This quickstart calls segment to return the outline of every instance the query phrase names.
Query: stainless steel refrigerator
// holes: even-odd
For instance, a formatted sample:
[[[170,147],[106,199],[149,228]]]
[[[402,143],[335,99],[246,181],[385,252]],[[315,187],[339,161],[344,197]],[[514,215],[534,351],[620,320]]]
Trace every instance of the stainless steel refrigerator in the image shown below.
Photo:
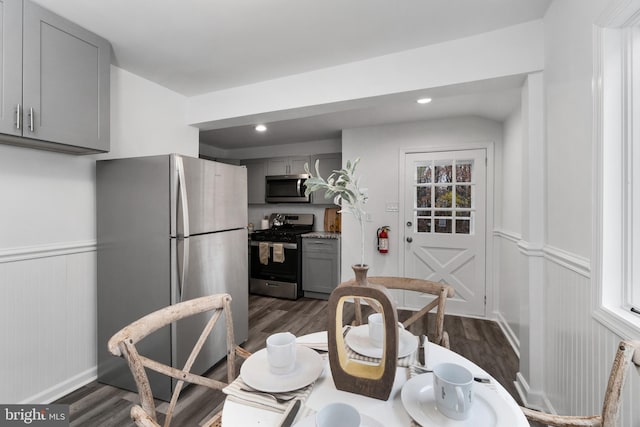
[[[96,171],[97,189],[97,229],[98,381],[135,391],[135,384],[125,361],[108,354],[107,346],[108,339],[125,325],[157,309],[182,301],[206,295],[225,292],[231,294],[235,336],[237,344],[247,340],[248,334],[248,301],[247,181],[246,168],[178,155],[167,155],[97,161]],[[164,328],[143,342],[142,351],[175,367],[183,367],[194,342],[201,332],[205,319],[202,315],[188,321],[181,321],[177,326]],[[194,372],[203,373],[226,355],[225,326],[221,319],[194,366]],[[150,371],[149,375],[155,397],[168,400],[173,386],[170,380]]]

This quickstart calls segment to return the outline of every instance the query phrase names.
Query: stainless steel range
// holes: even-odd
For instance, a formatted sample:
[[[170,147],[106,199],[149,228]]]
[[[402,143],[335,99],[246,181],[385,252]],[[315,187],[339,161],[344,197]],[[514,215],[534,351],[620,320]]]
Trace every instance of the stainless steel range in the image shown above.
[[[314,214],[287,214],[275,213],[270,216],[269,221],[271,228],[254,232],[251,236],[251,262],[250,293],[295,300],[302,296],[301,270],[302,254],[301,234],[313,231],[314,219]]]

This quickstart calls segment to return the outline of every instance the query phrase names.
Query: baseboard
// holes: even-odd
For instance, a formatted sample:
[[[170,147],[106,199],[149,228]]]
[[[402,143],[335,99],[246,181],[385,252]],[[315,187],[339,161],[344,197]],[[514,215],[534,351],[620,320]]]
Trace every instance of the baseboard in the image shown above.
[[[520,358],[519,339],[500,312],[494,312],[495,317],[498,324],[518,358],[519,360]]]
[[[46,404],[51,403],[59,399],[85,385],[97,379],[97,367],[92,367],[61,383],[55,385],[50,388],[17,403],[20,404]]]
[[[528,408],[546,412],[552,414],[556,414],[556,412],[544,393],[533,393],[530,388],[526,380],[519,371],[516,375],[516,380],[514,384],[524,406]]]

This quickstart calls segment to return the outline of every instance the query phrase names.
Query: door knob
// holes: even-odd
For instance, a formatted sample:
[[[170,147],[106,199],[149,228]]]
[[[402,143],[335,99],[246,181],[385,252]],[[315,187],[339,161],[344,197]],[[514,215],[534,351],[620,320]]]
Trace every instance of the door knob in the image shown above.
[[[409,244],[410,243],[414,240],[410,237],[407,237],[406,240]]]

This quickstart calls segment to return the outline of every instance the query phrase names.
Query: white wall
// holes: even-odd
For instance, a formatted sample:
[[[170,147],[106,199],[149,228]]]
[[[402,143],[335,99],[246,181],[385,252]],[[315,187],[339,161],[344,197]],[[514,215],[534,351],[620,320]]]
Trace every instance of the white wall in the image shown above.
[[[187,122],[191,124],[204,123],[217,120],[226,125],[249,124],[259,115],[268,113],[269,121],[290,119],[301,113],[299,109],[312,110],[319,114],[325,111],[325,106],[331,104],[345,108],[349,105],[366,103],[368,98],[391,94],[527,73],[543,69],[543,27],[541,21],[533,21],[478,35],[351,63],[196,96],[189,99]]]
[[[507,118],[503,125],[503,145],[496,148],[496,205],[495,244],[494,248],[496,252],[495,275],[496,283],[494,297],[496,302],[495,316],[499,318],[501,324],[516,351],[519,351],[520,333],[520,299],[523,291],[521,273],[518,268],[520,255],[518,244],[521,238],[522,178],[522,146],[523,142],[522,111],[520,107]]]
[[[400,150],[420,148],[428,151],[430,147],[448,147],[479,143],[502,144],[502,123],[475,117],[465,117],[374,127],[343,130],[343,165],[348,160],[362,159],[355,173],[362,178],[362,186],[369,189],[369,199],[365,209],[371,216],[371,222],[366,222],[365,239],[365,263],[370,265],[369,275],[402,275],[404,269],[400,264],[400,253],[404,246],[404,222],[397,212],[386,212],[386,202],[400,202],[399,192],[401,183],[400,170],[400,162],[405,162]],[[360,262],[360,230],[355,220],[348,215],[343,215],[342,260],[342,280],[347,280],[353,277],[352,264]],[[379,254],[375,249],[377,227],[390,225],[390,247],[388,255]]]
[[[504,131],[501,161],[502,177],[501,214],[499,218],[499,228],[514,233],[521,233],[522,205],[522,140],[523,136],[522,119],[522,112],[519,106],[507,119],[504,123]]]
[[[176,153],[194,157],[199,155],[198,128],[185,125],[187,98],[150,81],[141,78],[125,70],[112,66],[111,70],[111,149],[109,153],[94,156],[98,160],[102,159]]]
[[[0,357],[0,373],[4,383],[0,390],[0,403],[49,402],[96,377],[96,302],[95,159],[176,152],[191,155],[198,155],[197,130],[184,124],[185,98],[118,68],[111,67],[111,153],[97,156],[78,156],[0,145],[0,193],[3,199],[0,205],[0,309],[0,339],[5,345]]]
[[[547,159],[546,164],[546,231],[544,293],[543,331],[544,347],[531,356],[542,358],[544,366],[544,388],[548,405],[562,414],[591,415],[600,413],[607,379],[619,337],[592,317],[592,286],[590,264],[596,260],[590,260],[593,224],[592,149],[593,139],[592,130],[593,24],[609,2],[605,0],[555,0],[545,15],[545,62],[546,140]],[[637,403],[640,392],[640,377],[633,368],[623,395],[620,426],[640,426],[640,408]]]

